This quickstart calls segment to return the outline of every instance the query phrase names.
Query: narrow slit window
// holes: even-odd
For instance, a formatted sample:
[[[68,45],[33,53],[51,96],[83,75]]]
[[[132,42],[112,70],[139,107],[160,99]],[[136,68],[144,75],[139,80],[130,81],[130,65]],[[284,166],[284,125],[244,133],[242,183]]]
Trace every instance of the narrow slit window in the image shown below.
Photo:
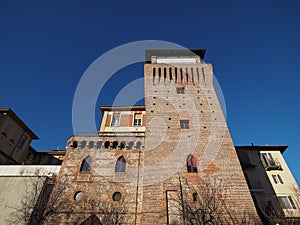
[[[187,84],[189,79],[188,76],[188,68],[186,66],[185,71],[186,78],[186,82]]]

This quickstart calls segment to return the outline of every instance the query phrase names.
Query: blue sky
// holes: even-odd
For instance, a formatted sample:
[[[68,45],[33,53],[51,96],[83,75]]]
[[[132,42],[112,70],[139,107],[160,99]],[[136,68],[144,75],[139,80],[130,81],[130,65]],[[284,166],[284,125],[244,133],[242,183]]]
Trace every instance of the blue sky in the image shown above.
[[[227,120],[235,145],[266,145],[286,144],[290,146],[284,155],[299,184],[300,178],[300,144],[299,131],[300,127],[299,84],[300,69],[299,65],[300,39],[300,3],[296,1],[201,1],[98,1],[0,1],[0,107],[11,107],[17,114],[41,139],[31,144],[38,150],[51,150],[57,148],[64,148],[67,138],[72,135],[72,102],[77,85],[81,77],[90,64],[101,55],[109,50],[125,43],[142,40],[162,40],[176,43],[188,48],[202,48],[207,50],[205,61],[214,64],[214,71],[222,89],[227,104]],[[98,99],[98,105],[110,105],[121,86],[143,75],[142,63],[129,67],[117,73],[102,90]],[[100,114],[97,110],[95,118],[100,120]]]

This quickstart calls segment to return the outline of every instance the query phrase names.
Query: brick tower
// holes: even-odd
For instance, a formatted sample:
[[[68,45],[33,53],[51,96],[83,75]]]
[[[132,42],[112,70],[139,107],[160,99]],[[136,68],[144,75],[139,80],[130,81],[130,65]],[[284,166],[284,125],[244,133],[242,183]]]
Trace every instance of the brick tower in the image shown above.
[[[212,65],[202,62],[206,50],[147,50],[146,55],[146,62],[144,67],[145,87],[146,124],[143,177],[143,198],[142,205],[143,211],[142,220],[143,224],[152,224],[156,219],[158,224],[166,223],[170,224],[178,222],[176,216],[172,215],[172,203],[172,199],[178,195],[180,184],[179,179],[188,180],[196,185],[199,177],[217,180],[221,182],[230,200],[227,204],[236,211],[248,213],[255,220],[259,220],[238,159],[213,83],[213,72]]]
[[[74,135],[68,139],[66,147],[66,154],[50,199],[56,199],[51,209],[52,215],[47,220],[47,224],[102,224],[105,216],[103,210],[122,204],[126,210],[125,220],[121,224],[184,224],[180,211],[179,196],[190,186],[197,188],[203,180],[210,179],[221,184],[226,193],[216,193],[226,195],[226,206],[233,209],[234,217],[240,219],[244,212],[251,216],[253,221],[259,220],[248,188],[214,88],[212,66],[203,62],[205,50],[147,50],[146,55],[146,62],[144,67],[145,87],[145,106],[110,106],[100,107],[102,114],[102,121],[98,133],[94,135]],[[195,192],[188,193],[196,200]],[[120,215],[118,210],[113,215]],[[105,215],[111,215],[111,211]]]

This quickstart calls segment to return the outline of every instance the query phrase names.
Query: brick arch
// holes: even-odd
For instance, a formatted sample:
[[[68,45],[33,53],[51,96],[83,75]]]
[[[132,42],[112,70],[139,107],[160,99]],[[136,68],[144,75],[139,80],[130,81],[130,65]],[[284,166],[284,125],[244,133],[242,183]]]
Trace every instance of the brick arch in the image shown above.
[[[90,216],[85,220],[81,223],[79,224],[82,225],[103,225],[103,224],[97,216],[98,215],[93,214]]]

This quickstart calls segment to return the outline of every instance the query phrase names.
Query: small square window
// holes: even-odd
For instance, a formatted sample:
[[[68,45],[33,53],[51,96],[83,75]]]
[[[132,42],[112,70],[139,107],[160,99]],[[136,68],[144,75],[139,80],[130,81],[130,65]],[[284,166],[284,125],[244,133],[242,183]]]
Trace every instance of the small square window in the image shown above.
[[[180,120],[180,123],[181,129],[189,129],[190,128],[189,125],[189,120]]]
[[[185,90],[184,87],[177,87],[176,90],[177,90],[177,94],[185,94]]]

